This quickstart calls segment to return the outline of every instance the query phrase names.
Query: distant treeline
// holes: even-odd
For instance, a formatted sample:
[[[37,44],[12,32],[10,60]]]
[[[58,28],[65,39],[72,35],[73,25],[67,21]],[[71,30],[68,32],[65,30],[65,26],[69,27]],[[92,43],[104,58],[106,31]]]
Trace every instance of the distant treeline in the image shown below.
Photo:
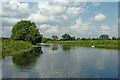
[[[50,38],[44,38],[46,37],[42,38],[42,42],[45,43],[48,41],[68,41],[81,40],[120,40],[120,36],[119,38],[113,36],[112,38],[109,38],[109,35],[101,35],[97,38],[88,38],[82,37],[84,38],[78,38],[72,37],[68,34],[65,34],[61,36],[63,38],[60,39],[59,40],[57,35],[52,35],[52,37]]]
[[[82,37],[84,38],[78,38],[72,37],[68,34],[66,34],[62,35],[62,38],[60,39],[59,40],[57,35],[52,35],[52,37],[51,38],[47,38],[43,37],[42,39],[42,43],[46,43],[48,41],[68,41],[81,40],[120,40],[120,36],[119,38],[115,37],[109,38],[109,36],[107,35],[100,35],[99,38],[88,38]],[[11,38],[4,37],[0,37],[0,40],[9,40]]]

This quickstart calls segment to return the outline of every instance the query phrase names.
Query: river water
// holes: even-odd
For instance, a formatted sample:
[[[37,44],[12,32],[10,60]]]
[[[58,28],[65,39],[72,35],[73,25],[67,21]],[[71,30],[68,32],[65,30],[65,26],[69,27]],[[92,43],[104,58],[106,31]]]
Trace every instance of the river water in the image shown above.
[[[28,53],[28,55],[23,55],[12,57],[5,57],[2,61],[2,77],[5,78],[117,78],[118,76],[118,52],[117,50],[101,49],[85,47],[77,46],[70,46],[54,44],[49,45],[43,46],[42,45],[41,52],[33,53]]]

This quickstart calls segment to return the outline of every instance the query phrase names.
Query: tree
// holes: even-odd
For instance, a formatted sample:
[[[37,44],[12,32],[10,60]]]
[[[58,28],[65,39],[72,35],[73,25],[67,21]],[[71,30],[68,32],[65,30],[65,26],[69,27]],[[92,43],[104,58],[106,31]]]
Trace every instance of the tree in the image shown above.
[[[90,40],[90,38],[87,39]]]
[[[75,39],[78,40],[80,40],[80,38]]]
[[[71,40],[71,36],[69,34],[66,34],[62,35],[63,40]]]
[[[102,35],[98,38],[104,40],[109,39],[109,36],[107,35]]]
[[[63,41],[63,39],[59,39],[59,41]]]
[[[34,22],[27,21],[25,20],[20,20],[22,21],[18,22],[17,23],[14,27],[13,25],[12,32],[11,39],[15,40],[19,40],[28,41],[32,43],[33,44],[40,43],[42,38],[42,35],[40,34],[38,29],[37,28],[37,27]]]
[[[42,38],[42,43],[46,43],[48,41],[52,41],[52,39],[50,38]]]
[[[80,40],[86,40],[86,38],[84,37]]]
[[[97,40],[94,38],[90,39],[93,40]]]
[[[75,37],[71,37],[71,40],[75,40]]]
[[[120,37],[117,38],[120,40]]]
[[[116,40],[116,38],[114,37],[112,37],[112,40]]]
[[[52,37],[54,41],[57,41],[58,39],[59,38],[55,35],[52,36]]]

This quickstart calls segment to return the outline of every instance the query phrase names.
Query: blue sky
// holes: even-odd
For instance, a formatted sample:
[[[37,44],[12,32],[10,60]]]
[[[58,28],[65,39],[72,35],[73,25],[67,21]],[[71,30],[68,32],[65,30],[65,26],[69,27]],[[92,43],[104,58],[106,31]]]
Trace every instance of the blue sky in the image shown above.
[[[29,20],[36,23],[37,26],[40,32],[43,36],[44,37],[50,37],[53,35],[57,35],[60,39],[62,34],[68,33],[72,36],[74,36],[77,38],[88,37],[92,38],[93,37],[98,37],[103,34],[106,34],[110,36],[110,37],[119,35],[118,34],[118,3],[116,2],[22,2],[22,3],[15,1],[10,1],[6,3],[3,3],[2,8],[2,20],[3,36],[6,37],[10,37],[12,28],[16,23],[17,22],[21,20]]]

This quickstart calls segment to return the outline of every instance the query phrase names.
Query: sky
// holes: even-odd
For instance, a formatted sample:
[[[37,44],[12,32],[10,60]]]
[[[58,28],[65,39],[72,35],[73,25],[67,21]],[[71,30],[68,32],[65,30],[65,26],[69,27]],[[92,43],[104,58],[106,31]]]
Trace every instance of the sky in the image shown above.
[[[41,34],[45,37],[51,38],[52,35],[57,35],[59,38],[60,39],[62,35],[66,33],[76,37],[77,38],[83,38],[81,37],[91,38],[95,37],[96,38],[103,34],[106,34],[110,36],[111,37],[115,36],[116,38],[118,35],[118,3],[116,2],[66,2],[44,2],[46,1],[38,2],[26,2],[8,1],[10,2],[6,2],[2,3],[2,14],[0,11],[0,15],[2,15],[2,36],[6,37],[10,37],[12,33],[12,28],[15,24],[21,20],[30,20],[31,22],[35,22],[40,33]]]

